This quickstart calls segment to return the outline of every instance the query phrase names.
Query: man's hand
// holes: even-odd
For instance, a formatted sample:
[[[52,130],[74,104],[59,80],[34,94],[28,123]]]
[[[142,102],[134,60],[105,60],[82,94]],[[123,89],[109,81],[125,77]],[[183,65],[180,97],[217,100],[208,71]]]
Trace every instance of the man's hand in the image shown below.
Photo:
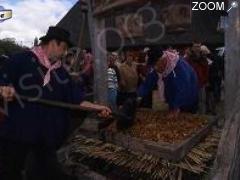
[[[81,107],[84,109],[84,108],[90,110],[94,110],[92,111],[98,112],[98,115],[103,118],[107,118],[110,117],[110,116],[112,112],[112,110],[106,106],[101,105],[93,103],[86,101],[85,101],[81,103],[80,106]]]
[[[98,112],[98,116],[103,118],[107,118],[111,115],[112,111],[111,109],[105,106],[98,105],[100,106],[98,107],[100,112],[99,114]]]
[[[15,93],[16,95],[15,90],[13,87],[7,86],[0,86],[0,96],[7,101],[13,101],[15,97]]]

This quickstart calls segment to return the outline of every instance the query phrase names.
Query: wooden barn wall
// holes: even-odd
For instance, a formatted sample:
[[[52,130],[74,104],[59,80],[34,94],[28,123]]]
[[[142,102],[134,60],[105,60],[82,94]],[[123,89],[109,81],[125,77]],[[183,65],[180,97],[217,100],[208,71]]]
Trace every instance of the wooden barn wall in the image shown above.
[[[108,30],[107,37],[107,43],[108,47],[115,48],[120,48],[124,43],[124,47],[139,47],[153,45],[178,45],[191,44],[195,40],[201,41],[206,44],[215,45],[222,45],[224,41],[223,37],[223,33],[217,31],[217,29],[220,16],[220,12],[198,11],[191,11],[191,1],[187,0],[176,0],[174,1],[161,1],[161,3],[154,1],[150,5],[144,4],[140,6],[136,5],[136,6],[127,7],[123,9],[112,11],[110,16],[106,16],[106,25]],[[145,9],[141,14],[143,18],[143,24],[145,24],[144,32],[143,36],[127,38],[122,37],[116,25],[116,18],[119,16],[137,13],[139,9]],[[180,6],[184,5],[189,7],[190,13],[190,24],[184,25],[179,27],[175,26],[175,31],[171,30],[165,26],[165,22],[162,18],[162,12],[167,8],[165,7]],[[156,21],[151,25],[148,24],[152,17],[152,14],[148,7],[150,7],[156,14]],[[165,28],[165,32],[161,39],[159,34],[163,33],[163,28],[160,23],[164,24]],[[184,19],[179,18],[181,22]]]
[[[154,45],[184,45],[191,44],[193,40],[198,40],[208,45],[222,45],[224,41],[223,37],[223,33],[217,31],[217,28],[220,16],[220,12],[208,11],[191,11],[191,0],[173,0],[169,1],[165,0],[157,0],[150,3],[134,4],[123,8],[111,10],[102,17],[106,19],[106,28],[103,32],[107,33],[107,45],[108,49],[130,48],[135,48]],[[178,13],[175,12],[175,8],[180,5],[181,6],[188,6],[191,18],[190,20],[190,24],[186,24],[178,27],[172,28],[165,28],[164,36],[151,41],[154,37],[158,37],[163,31],[161,24],[166,24],[163,19],[163,15],[167,7],[173,7],[173,10],[170,9],[170,15],[174,14],[178,16]],[[142,37],[141,35],[141,31],[136,31],[136,36],[130,37],[132,38],[126,37],[120,33],[119,26],[117,19],[119,17],[131,14],[135,14],[139,11],[141,11],[142,20],[144,25]],[[79,1],[57,25],[60,26],[70,31],[72,35],[72,39],[75,44],[78,44],[80,28],[82,26],[81,19],[82,15]],[[85,28],[83,40],[84,48],[90,48],[90,41],[88,27],[85,23]],[[153,17],[152,11],[156,14],[156,18],[152,25],[147,26],[149,22]],[[185,23],[188,22],[182,19],[177,17],[177,21]],[[179,16],[187,16],[185,10],[182,11]],[[173,19],[176,19],[175,17],[169,17]]]

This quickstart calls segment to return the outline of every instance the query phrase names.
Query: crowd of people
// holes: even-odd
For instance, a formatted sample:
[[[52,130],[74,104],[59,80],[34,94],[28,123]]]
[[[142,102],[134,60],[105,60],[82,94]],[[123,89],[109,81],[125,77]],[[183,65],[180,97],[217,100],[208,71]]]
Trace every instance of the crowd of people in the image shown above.
[[[192,46],[179,49],[155,47],[147,47],[141,50],[136,51],[114,52],[108,52],[107,57],[107,63],[108,67],[107,71],[108,77],[108,101],[111,108],[115,110],[122,105],[124,101],[129,98],[136,98],[141,99],[140,106],[146,108],[153,108],[153,91],[157,91],[159,100],[169,105],[170,111],[174,114],[178,114],[181,109],[188,112],[204,114],[216,114],[216,105],[220,102],[224,75],[224,60],[223,56],[219,56],[216,50],[211,51],[207,46],[203,45],[199,42],[193,42]],[[93,68],[94,58],[90,52],[84,51],[80,68],[81,79],[87,84],[88,90],[92,91],[93,81]]]
[[[193,42],[191,46],[187,47],[175,48],[169,47],[165,48],[159,47],[146,47],[139,50],[128,50],[120,52],[108,52],[107,57],[108,93],[108,105],[114,110],[121,106],[128,98],[136,98],[140,100],[140,106],[146,108],[153,108],[153,91],[157,91],[158,100],[164,103],[168,104],[170,112],[177,114],[182,110],[193,113],[208,114],[216,115],[216,105],[220,102],[224,75],[224,56],[218,55],[217,50],[211,50],[206,46],[199,42]],[[76,57],[76,51],[70,51],[65,58],[64,65],[67,71],[76,76],[79,81],[85,88],[85,93],[93,95],[94,58],[90,51],[84,50]]]
[[[211,52],[208,47],[197,42],[194,42],[192,46],[184,49],[184,51],[177,50],[172,48],[167,48],[164,50],[158,47],[148,48],[143,49],[138,57],[130,51],[125,53],[125,56],[121,56],[114,52],[108,54],[108,85],[109,105],[114,109],[120,106],[127,98],[132,97],[141,99],[141,106],[147,108],[152,108],[152,95],[154,90],[158,91],[159,100],[168,104],[170,112],[170,116],[175,116],[181,111],[194,113],[215,114],[216,112],[216,106],[220,100],[221,96],[221,89],[224,76],[224,66],[223,57],[218,56],[216,52]]]

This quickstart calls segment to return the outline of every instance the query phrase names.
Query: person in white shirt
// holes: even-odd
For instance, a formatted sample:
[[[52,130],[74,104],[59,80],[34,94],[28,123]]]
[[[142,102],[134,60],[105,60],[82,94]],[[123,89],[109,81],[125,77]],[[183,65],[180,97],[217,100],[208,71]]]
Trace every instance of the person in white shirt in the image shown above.
[[[114,67],[115,65],[115,59],[111,56],[109,56],[108,59],[108,71],[107,69],[108,77],[108,102],[110,107],[114,110],[116,110],[117,106],[117,101],[118,85],[118,78],[117,73]]]

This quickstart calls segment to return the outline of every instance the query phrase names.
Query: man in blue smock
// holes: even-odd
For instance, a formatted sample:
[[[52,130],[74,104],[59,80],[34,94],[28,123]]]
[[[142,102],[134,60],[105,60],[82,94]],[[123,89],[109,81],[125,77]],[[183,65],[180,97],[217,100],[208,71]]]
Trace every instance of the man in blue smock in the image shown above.
[[[158,86],[160,98],[164,99],[169,106],[170,113],[168,117],[176,117],[180,111],[196,113],[197,109],[198,99],[198,89],[197,79],[196,75],[194,71],[186,61],[182,58],[180,58],[177,52],[173,50],[162,51],[160,48],[154,48],[149,53],[149,60],[151,60],[152,65],[152,69],[143,83],[138,90],[138,96],[143,97],[149,94],[149,92],[153,90],[156,86]]]
[[[5,102],[5,112],[6,116],[0,126],[0,180],[21,180],[24,167],[27,157],[31,153],[33,162],[27,176],[28,180],[66,180],[71,178],[62,173],[58,166],[56,152],[63,142],[66,137],[70,120],[69,110],[61,108],[40,104],[35,101],[31,102],[26,102],[18,95],[31,97],[35,99],[45,99],[53,101],[59,101],[78,105],[82,107],[91,108],[98,111],[100,116],[105,117],[109,116],[111,110],[105,106],[94,104],[84,101],[84,95],[81,87],[73,83],[69,75],[63,66],[60,60],[71,44],[70,40],[70,34],[63,29],[56,27],[50,27],[45,37],[40,38],[41,42],[40,46],[35,47],[31,50],[25,51],[12,56],[1,72],[0,83],[0,94]]]

